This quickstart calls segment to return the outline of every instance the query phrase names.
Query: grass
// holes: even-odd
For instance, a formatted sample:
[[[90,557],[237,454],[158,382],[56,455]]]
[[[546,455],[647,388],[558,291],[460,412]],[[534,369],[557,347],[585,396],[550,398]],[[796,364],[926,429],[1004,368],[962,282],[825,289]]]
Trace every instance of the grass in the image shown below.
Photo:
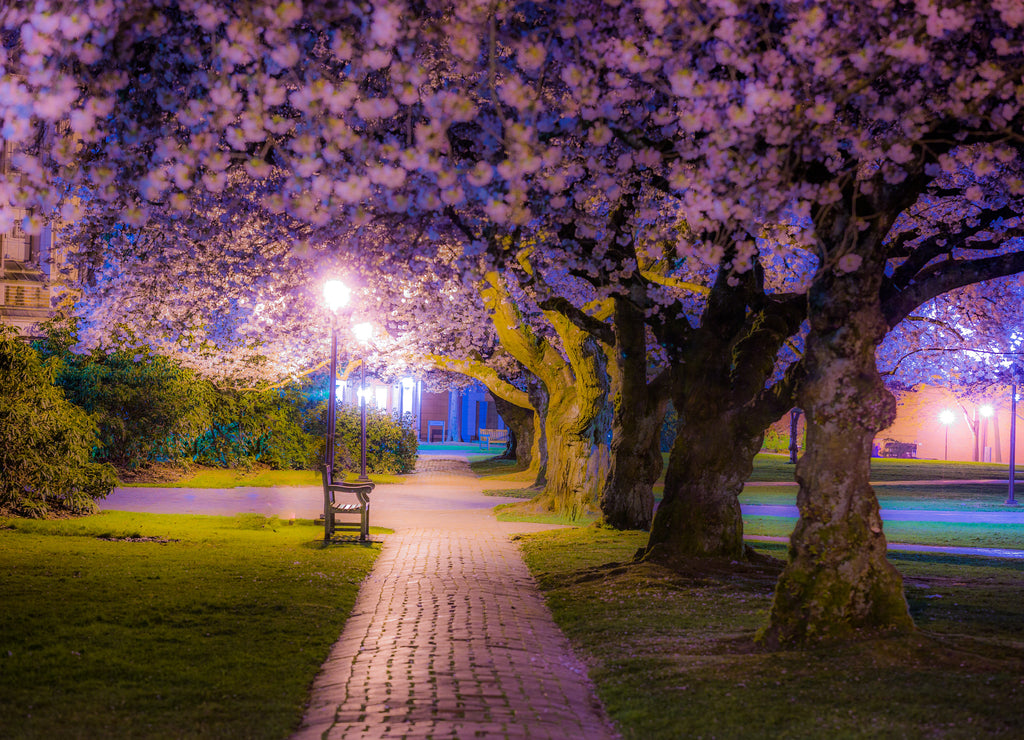
[[[149,480],[144,476],[138,480],[126,479],[121,481],[120,485],[135,487],[192,488],[201,489],[227,489],[240,487],[317,486],[321,485],[321,475],[318,471],[298,470],[274,470],[257,468],[249,471],[237,469],[209,468],[200,468],[190,471],[178,470],[177,475],[165,471]],[[370,479],[377,484],[399,484],[405,482],[406,478],[398,475],[370,474]],[[357,473],[349,473],[346,478],[353,480],[357,477]]]
[[[976,547],[1014,549],[1024,549],[1024,517],[1020,523],[1001,524],[934,522],[913,522],[893,521],[884,523],[884,532],[888,542],[896,543],[952,547]],[[796,518],[757,516],[744,516],[744,534],[789,538],[796,522]]]
[[[1015,511],[1006,505],[1007,485],[966,483],[909,485],[894,484],[874,484],[876,494],[883,509],[904,509],[966,511]],[[759,486],[755,484],[748,484],[739,498],[742,504],[774,505],[796,505],[797,484],[790,486]]]
[[[757,629],[765,623],[778,568],[722,562],[696,565],[682,574],[651,563],[632,563],[633,552],[646,541],[646,534],[587,527],[522,536],[524,552],[558,622],[589,665],[600,696],[626,738],[836,738],[887,737],[931,738],[1020,737],[1024,732],[1024,604],[1018,596],[1024,586],[1024,562],[911,554],[892,556],[905,576],[907,599],[920,633],[781,652],[764,651],[753,642]],[[758,549],[782,558],[783,545],[764,544]]]
[[[83,737],[211,737],[282,738],[300,723],[311,682],[339,633],[379,547],[354,543],[322,546],[322,527],[308,521],[285,521],[253,515],[210,517],[107,512],[89,517],[56,521],[0,520],[0,566],[3,608],[0,612],[0,725],[6,738]]]
[[[487,480],[494,480],[533,483],[535,478],[535,473],[517,466],[516,461],[491,456],[478,459],[471,459],[470,468],[478,477]],[[530,495],[535,495],[535,491]]]
[[[955,480],[989,479],[1002,480],[1007,479],[1008,466],[1004,464],[905,459],[874,458],[871,462],[871,482],[882,481],[936,480],[942,479]],[[753,472],[749,480],[753,482],[794,482],[794,465],[788,462],[789,456],[763,453],[755,457]],[[1024,475],[1024,467],[1017,466],[1018,479]],[[669,453],[663,453],[666,469]]]

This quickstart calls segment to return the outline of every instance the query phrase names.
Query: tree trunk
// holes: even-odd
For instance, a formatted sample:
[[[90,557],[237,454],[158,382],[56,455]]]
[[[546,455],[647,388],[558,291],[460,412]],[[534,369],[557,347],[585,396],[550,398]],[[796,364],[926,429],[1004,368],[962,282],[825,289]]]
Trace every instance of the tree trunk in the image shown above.
[[[562,384],[555,388],[549,387],[545,425],[547,452],[547,478],[544,490],[535,500],[556,513],[575,519],[596,507],[608,473],[611,413],[607,403],[607,389],[606,356],[596,340],[587,338],[573,349],[572,367],[578,374],[587,373],[587,381],[577,378],[575,385]],[[593,386],[594,382],[603,382],[604,389]]]
[[[790,540],[789,561],[778,583],[768,625],[762,638],[770,646],[821,639],[847,639],[861,632],[913,629],[899,574],[886,559],[886,544],[877,500],[869,481],[871,448],[875,434],[895,419],[895,398],[885,389],[875,364],[875,350],[888,328],[881,312],[879,288],[884,266],[881,247],[882,234],[862,236],[856,249],[862,265],[852,273],[839,271],[825,261],[814,278],[809,297],[810,331],[805,349],[806,377],[798,392],[798,403],[806,414],[807,448],[797,467],[799,520]]]
[[[628,299],[616,297],[614,319],[616,343],[612,353],[614,395],[609,473],[600,496],[600,506],[604,522],[618,529],[649,529],[653,515],[654,501],[653,486],[661,472],[663,465],[660,449],[661,428],[667,407],[668,395],[663,382],[656,381],[649,385],[647,381],[647,346],[643,313]]]
[[[546,426],[548,409],[548,395],[545,385],[538,379],[532,376],[527,386],[528,397],[535,410],[533,419],[534,431],[534,440],[531,452],[531,464],[530,469],[535,471],[534,483],[531,487],[537,490],[543,490],[547,481],[548,454]]]
[[[655,516],[647,549],[649,558],[669,563],[680,558],[713,556],[740,559],[744,556],[743,524],[738,497],[752,471],[754,457],[761,448],[764,430],[751,429],[744,421],[742,413],[732,410],[717,416],[709,406],[706,414],[681,413],[675,442],[671,451],[662,502]],[[673,401],[682,409],[694,406],[685,397]]]
[[[530,467],[532,458],[534,442],[534,411],[513,404],[497,396],[493,396],[499,414],[510,430],[510,443],[507,458],[516,460],[518,468],[526,469]]]
[[[599,408],[581,412],[572,400],[567,401],[560,395],[551,398],[546,419],[548,457],[546,483],[543,491],[535,500],[551,511],[575,519],[594,509],[608,473],[609,453],[607,438],[609,431],[609,416]],[[579,421],[589,415],[591,422],[584,431],[575,428]]]

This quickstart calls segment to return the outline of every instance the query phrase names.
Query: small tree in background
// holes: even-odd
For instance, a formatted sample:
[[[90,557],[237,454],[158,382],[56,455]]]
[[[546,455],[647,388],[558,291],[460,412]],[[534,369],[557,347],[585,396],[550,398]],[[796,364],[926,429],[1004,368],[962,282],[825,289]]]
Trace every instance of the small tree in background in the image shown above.
[[[55,362],[45,362],[34,349],[19,341],[10,330],[0,327],[0,395],[4,399],[0,415],[0,513],[39,518],[58,513],[84,514],[95,510],[95,500],[104,498],[116,484],[115,470],[109,465],[90,462],[90,454],[97,441],[97,427],[88,414],[68,401],[59,387],[54,384]]]

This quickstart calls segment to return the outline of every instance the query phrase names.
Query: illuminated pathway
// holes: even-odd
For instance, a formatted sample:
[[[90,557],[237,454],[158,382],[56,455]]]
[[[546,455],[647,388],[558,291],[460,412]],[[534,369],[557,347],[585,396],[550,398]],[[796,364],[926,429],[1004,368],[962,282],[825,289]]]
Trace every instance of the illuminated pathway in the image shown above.
[[[315,683],[309,708],[297,738],[581,738],[594,739],[616,737],[587,680],[584,666],[574,657],[566,639],[556,627],[509,533],[537,527],[497,523],[486,509],[446,509],[431,511],[384,511],[375,522],[397,529],[385,538],[382,552],[360,592],[354,610]],[[434,470],[417,474],[416,490],[435,488],[450,498],[470,489],[479,497],[480,486],[463,463],[435,460]]]

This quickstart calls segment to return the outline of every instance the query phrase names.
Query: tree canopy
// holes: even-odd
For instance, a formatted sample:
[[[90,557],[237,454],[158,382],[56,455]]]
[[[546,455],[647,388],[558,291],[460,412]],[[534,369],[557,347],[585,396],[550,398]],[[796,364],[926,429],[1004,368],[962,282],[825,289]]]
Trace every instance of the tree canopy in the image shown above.
[[[740,555],[743,533],[736,496],[770,419],[795,402],[808,413],[808,451],[797,467],[801,515],[766,637],[769,642],[848,634],[863,627],[905,628],[910,622],[896,572],[885,561],[885,542],[868,472],[871,439],[895,413],[874,359],[885,334],[946,292],[1023,271],[1024,12],[1018,2],[657,0],[349,3],[257,0],[217,5],[200,0],[94,0],[74,5],[42,1],[10,3],[0,18],[4,30],[0,100],[1,136],[17,145],[16,173],[0,183],[0,230],[19,220],[30,234],[55,217],[74,221],[85,333],[94,342],[109,341],[142,310],[157,337],[235,371],[246,356],[268,372],[292,372],[325,353],[308,328],[312,316],[327,321],[317,293],[319,277],[340,269],[356,276],[366,300],[414,345],[462,363],[503,362],[506,352],[543,381],[562,444],[552,451],[555,484],[569,500],[608,477],[608,454],[648,456],[650,425],[629,428],[601,404],[628,397],[635,417],[657,414],[667,393],[695,435],[677,438],[648,555]],[[653,347],[669,378],[656,384],[651,363],[626,360]],[[641,523],[650,509],[641,501],[630,516]]]

